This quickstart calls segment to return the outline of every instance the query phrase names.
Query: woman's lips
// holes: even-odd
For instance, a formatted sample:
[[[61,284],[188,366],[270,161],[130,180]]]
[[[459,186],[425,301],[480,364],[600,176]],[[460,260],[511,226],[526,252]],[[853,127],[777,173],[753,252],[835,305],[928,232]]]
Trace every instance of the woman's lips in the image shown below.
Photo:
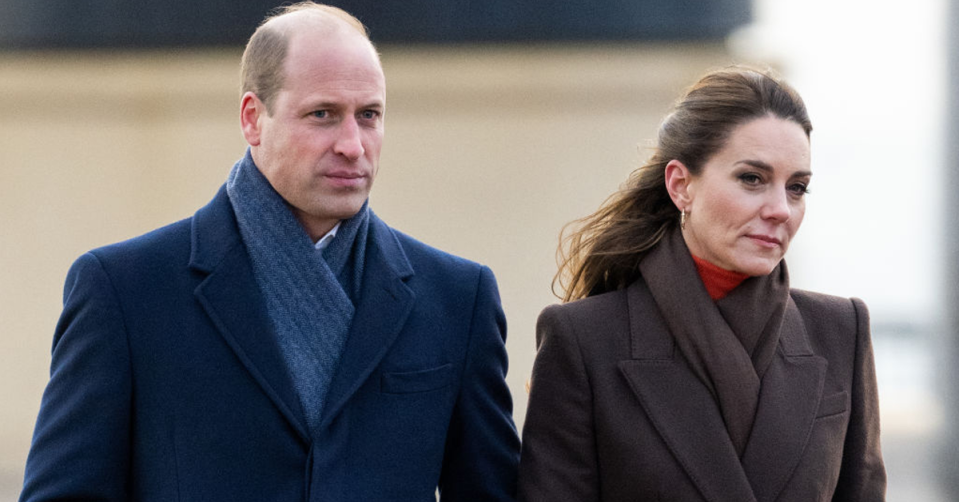
[[[780,240],[770,236],[758,234],[752,234],[747,236],[759,245],[763,247],[770,248],[780,247],[782,243]]]

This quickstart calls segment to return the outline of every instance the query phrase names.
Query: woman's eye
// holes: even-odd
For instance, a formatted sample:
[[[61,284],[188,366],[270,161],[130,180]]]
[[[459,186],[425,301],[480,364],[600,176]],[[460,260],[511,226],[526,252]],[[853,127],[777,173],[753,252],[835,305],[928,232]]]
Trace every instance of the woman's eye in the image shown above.
[[[800,183],[790,185],[789,190],[795,195],[801,196],[810,193],[807,185]]]
[[[748,185],[756,185],[760,183],[762,179],[759,175],[752,173],[744,173],[739,176],[740,181]]]

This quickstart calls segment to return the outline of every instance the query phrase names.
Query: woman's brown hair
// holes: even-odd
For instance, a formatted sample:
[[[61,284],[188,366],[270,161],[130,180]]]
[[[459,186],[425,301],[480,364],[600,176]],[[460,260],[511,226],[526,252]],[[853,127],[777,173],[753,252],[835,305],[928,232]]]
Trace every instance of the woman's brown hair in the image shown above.
[[[610,196],[596,212],[563,228],[559,253],[560,268],[553,281],[554,293],[557,284],[565,291],[560,297],[566,302],[626,287],[639,277],[639,263],[645,253],[659,242],[668,231],[678,225],[680,213],[671,200],[665,186],[665,167],[673,158],[683,163],[694,176],[699,174],[707,160],[724,146],[733,129],[749,121],[769,115],[796,122],[809,135],[812,129],[803,101],[796,91],[769,71],[736,66],[708,73],[689,89],[676,103],[659,128],[657,146],[647,162],[632,172],[621,190]]]

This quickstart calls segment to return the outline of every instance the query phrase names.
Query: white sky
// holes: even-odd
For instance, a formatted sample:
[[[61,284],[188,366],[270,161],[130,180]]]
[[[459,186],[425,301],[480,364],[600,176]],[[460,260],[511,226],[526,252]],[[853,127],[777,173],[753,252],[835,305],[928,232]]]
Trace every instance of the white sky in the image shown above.
[[[881,2],[858,0],[755,0],[756,24],[732,39],[737,52],[774,63],[804,97],[813,122],[812,151],[814,176],[807,202],[806,218],[788,257],[794,287],[865,299],[875,322],[939,323],[941,319],[941,279],[943,272],[943,180],[947,63],[947,1]]]

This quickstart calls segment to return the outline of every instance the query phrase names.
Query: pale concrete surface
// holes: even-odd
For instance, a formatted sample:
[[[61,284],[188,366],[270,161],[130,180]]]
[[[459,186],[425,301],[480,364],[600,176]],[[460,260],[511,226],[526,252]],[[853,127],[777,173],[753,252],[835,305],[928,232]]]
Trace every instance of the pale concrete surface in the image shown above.
[[[945,390],[937,378],[937,369],[942,363],[937,353],[938,333],[928,327],[921,327],[917,330],[885,325],[873,325],[873,334],[882,421],[882,445],[888,480],[887,501],[945,502],[949,500],[936,477],[937,448],[945,426],[942,394]]]

